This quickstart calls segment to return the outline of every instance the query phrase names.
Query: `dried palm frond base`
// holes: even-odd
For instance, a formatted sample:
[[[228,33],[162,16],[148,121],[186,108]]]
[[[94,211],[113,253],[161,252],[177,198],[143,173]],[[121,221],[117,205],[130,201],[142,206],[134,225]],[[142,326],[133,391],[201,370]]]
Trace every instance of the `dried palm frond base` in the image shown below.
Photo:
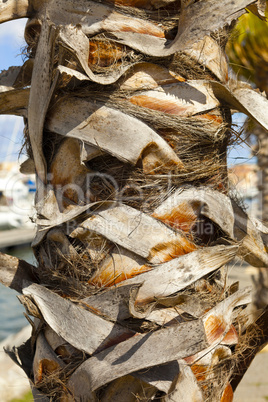
[[[46,401],[107,401],[122,402],[158,400],[166,401],[231,401],[234,390],[246,368],[242,362],[254,340],[258,343],[252,354],[267,340],[256,334],[251,309],[251,289],[238,290],[237,284],[227,287],[224,266],[237,257],[257,267],[268,267],[267,245],[258,221],[250,221],[241,205],[230,197],[227,170],[227,148],[239,137],[231,130],[231,108],[246,113],[268,129],[267,100],[246,85],[228,80],[228,68],[223,49],[226,26],[243,13],[250,0],[212,0],[125,0],[92,1],[88,0],[24,1],[0,1],[0,22],[22,17],[29,17],[25,32],[29,58],[21,68],[10,69],[0,74],[0,113],[13,113],[25,117],[25,145],[29,158],[22,167],[22,171],[35,171],[37,179],[36,206],[37,233],[32,245],[37,261],[37,268],[16,259],[0,255],[0,281],[22,293],[20,300],[34,319],[32,336],[25,346],[9,353],[25,370],[32,383],[34,398]]]
[[[192,400],[193,395],[197,395],[200,401],[215,401],[215,394],[219,400],[233,393],[229,383],[237,370],[237,363],[255,351],[252,341],[260,344],[261,333],[255,325],[248,304],[251,299],[249,290],[238,291],[236,284],[226,288],[226,271],[221,268],[196,281],[192,277],[192,285],[182,286],[182,290],[167,296],[156,297],[150,304],[137,304],[142,287],[134,283],[146,273],[122,282],[116,286],[94,289],[91,295],[83,299],[76,300],[60,296],[41,285],[31,284],[23,289],[23,295],[20,299],[34,318],[32,342],[28,341],[26,345],[9,354],[16,360],[19,355],[20,363],[33,383],[35,398],[46,397],[48,401],[61,401],[86,400],[90,401],[159,400],[181,400],[182,394],[185,401]],[[237,247],[231,246],[229,259],[233,257]],[[97,376],[97,360],[102,366]],[[157,266],[149,274],[157,274]],[[189,398],[184,395],[188,389]],[[161,346],[161,354],[156,346]],[[203,259],[204,266],[209,262]],[[18,271],[14,271],[14,276],[18,275]],[[218,259],[222,254],[219,249]]]
[[[120,322],[120,327],[131,328],[125,335],[133,346],[114,362],[112,366],[116,376],[121,364],[124,366],[125,359],[133,361],[132,366],[140,369],[98,387],[89,375],[92,369],[94,374],[94,356],[98,359],[106,359],[109,366],[109,354],[113,354],[117,349],[115,344],[102,352],[87,353],[80,351],[64,340],[68,327],[64,328],[61,323],[47,318],[54,328],[58,326],[64,338],[60,337],[50,326],[42,324],[43,319],[34,325],[34,336],[37,340],[35,352],[21,346],[16,354],[19,355],[23,367],[33,367],[34,372],[30,374],[35,397],[46,397],[48,401],[70,401],[74,400],[111,401],[138,400],[147,401],[151,400],[174,401],[180,400],[191,401],[195,394],[199,401],[231,400],[233,392],[230,383],[232,378],[239,373],[239,362],[255,353],[255,346],[261,343],[262,334],[257,325],[253,323],[251,314],[245,306],[238,307],[247,300],[236,301],[243,294],[235,289],[222,287],[220,278],[222,274],[218,271],[206,280],[202,279],[196,283],[191,292],[189,290],[181,292],[175,296],[159,301],[143,319],[136,319],[135,325],[130,325],[129,319]],[[135,360],[134,346],[136,342],[132,335],[136,333],[144,334],[138,343],[143,339],[155,346],[155,341],[161,342],[161,333],[170,332],[169,342],[173,342],[173,327],[178,336],[184,326],[188,339],[181,344],[193,344],[184,357],[177,358],[179,349],[171,349],[172,353],[170,362],[155,365],[157,350],[146,351],[146,346],[143,352],[153,356],[150,361],[153,366],[141,369],[143,363]],[[233,293],[230,297],[237,305],[233,311],[233,324],[223,331],[225,321],[208,313],[203,316],[205,310],[217,312],[219,303],[228,304],[228,300],[223,295]],[[149,325],[151,319],[156,320],[157,312],[166,310],[166,316],[170,315],[171,305],[178,316],[164,325]],[[192,332],[201,320],[204,324],[207,342],[211,345],[199,352],[193,342],[201,343],[204,347],[201,325],[196,341]],[[75,308],[78,314],[80,308],[86,313],[91,311],[90,297],[77,303]],[[80,334],[77,342],[81,349],[88,349],[85,343],[81,342],[86,326],[81,322],[79,329]],[[43,298],[38,311],[47,316],[48,311]],[[27,294],[31,293],[35,304],[38,299],[38,288],[34,288]],[[198,310],[192,307],[199,300],[199,319],[193,316]],[[52,309],[58,309],[59,305],[54,297]],[[112,379],[114,375],[106,373],[107,377]],[[45,298],[48,291],[44,292],[40,289]],[[79,390],[79,399],[77,399],[77,386]],[[26,303],[29,296],[23,296]],[[99,374],[104,381],[105,375]],[[121,300],[125,305],[127,300]],[[114,323],[114,329],[119,324]],[[156,334],[155,340],[150,340]],[[15,353],[9,352],[15,358]],[[32,355],[33,365],[30,361]],[[195,349],[196,353],[190,354]]]

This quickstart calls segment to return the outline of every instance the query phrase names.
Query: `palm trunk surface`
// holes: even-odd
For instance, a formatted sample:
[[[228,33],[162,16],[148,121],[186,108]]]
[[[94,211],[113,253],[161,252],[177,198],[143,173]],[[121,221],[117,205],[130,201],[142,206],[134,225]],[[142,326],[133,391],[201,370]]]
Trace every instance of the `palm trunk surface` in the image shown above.
[[[22,171],[35,171],[37,179],[36,212],[37,233],[32,245],[38,264],[37,268],[2,253],[0,260],[0,279],[3,284],[19,291],[33,329],[29,342],[8,354],[23,367],[31,382],[35,401],[74,401],[231,401],[235,389],[247,368],[250,360],[267,341],[267,331],[257,332],[266,325],[262,314],[259,318],[251,314],[251,289],[238,290],[238,283],[227,286],[227,264],[237,257],[257,267],[268,267],[263,228],[257,221],[252,222],[237,202],[229,197],[226,156],[228,146],[236,140],[231,127],[231,109],[245,112],[268,130],[267,99],[247,85],[229,79],[224,47],[229,25],[244,12],[248,5],[253,4],[258,12],[257,3],[246,0],[199,0],[109,0],[100,2],[84,0],[27,1],[1,0],[0,5],[0,22],[25,17],[29,18],[25,31],[29,57],[23,66],[11,68],[0,75],[0,112],[24,116],[26,145],[29,158],[21,167]]]

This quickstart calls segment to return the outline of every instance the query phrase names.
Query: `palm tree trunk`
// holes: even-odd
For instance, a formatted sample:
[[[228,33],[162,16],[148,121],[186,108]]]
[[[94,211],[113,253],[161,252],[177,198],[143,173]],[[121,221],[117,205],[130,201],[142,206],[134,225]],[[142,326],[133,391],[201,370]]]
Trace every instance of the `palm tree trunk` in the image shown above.
[[[37,177],[37,232],[33,247],[38,263],[36,268],[2,254],[0,262],[1,282],[21,292],[20,300],[34,319],[32,338],[15,353],[9,352],[12,358],[19,361],[32,382],[35,399],[70,401],[127,401],[160,399],[164,401],[230,401],[233,394],[232,382],[238,366],[244,372],[240,359],[247,357],[249,340],[256,336],[256,329],[251,315],[251,289],[238,290],[237,283],[227,287],[225,265],[237,256],[259,267],[268,266],[268,259],[260,231],[228,194],[226,150],[233,140],[230,109],[243,110],[268,129],[267,113],[262,112],[268,103],[264,97],[247,86],[229,81],[227,63],[221,46],[224,27],[240,15],[251,1],[195,1],[139,0],[106,2],[59,0],[42,2],[1,2],[2,22],[18,17],[30,17],[24,33],[29,46],[29,59],[22,68],[5,72],[1,76],[0,113],[22,114],[25,118],[25,134],[30,157],[21,170],[34,166]],[[253,354],[268,340],[264,336],[262,341]]]

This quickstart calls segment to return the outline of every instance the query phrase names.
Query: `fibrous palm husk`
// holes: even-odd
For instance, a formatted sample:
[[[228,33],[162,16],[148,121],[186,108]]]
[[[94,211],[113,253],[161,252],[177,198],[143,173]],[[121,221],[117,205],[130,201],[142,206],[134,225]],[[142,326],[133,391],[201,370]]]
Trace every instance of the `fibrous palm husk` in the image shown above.
[[[228,79],[226,58],[216,35],[209,36],[237,18],[252,1],[192,1],[142,0],[97,2],[93,1],[0,1],[1,22],[18,17],[29,17],[25,32],[30,59],[22,68],[11,69],[1,74],[0,112],[19,114],[25,116],[29,158],[23,169],[37,171],[37,234],[32,245],[39,265],[35,268],[6,256],[1,257],[1,282],[21,292],[20,299],[29,314],[35,317],[31,342],[10,354],[16,361],[17,355],[33,384],[35,399],[70,401],[76,400],[125,401],[160,399],[164,401],[181,400],[232,400],[232,382],[247,346],[256,334],[249,312],[251,304],[251,289],[238,290],[236,285],[227,288],[225,266],[237,256],[259,267],[268,266],[267,255],[258,222],[250,220],[242,208],[229,198],[226,159],[227,146],[233,142],[230,108],[246,112],[267,129],[267,101],[256,91]],[[259,344],[267,342],[265,335]]]

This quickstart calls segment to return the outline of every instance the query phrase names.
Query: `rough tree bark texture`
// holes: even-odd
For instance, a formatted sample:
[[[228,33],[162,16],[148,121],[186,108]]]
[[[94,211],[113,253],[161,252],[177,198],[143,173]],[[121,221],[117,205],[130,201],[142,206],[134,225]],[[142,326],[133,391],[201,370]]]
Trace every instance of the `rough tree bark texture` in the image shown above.
[[[250,309],[251,289],[238,290],[238,284],[226,285],[226,264],[238,257],[257,267],[268,267],[268,259],[262,234],[266,229],[257,222],[251,222],[241,207],[228,196],[226,153],[235,136],[230,129],[232,109],[243,111],[268,129],[267,100],[248,86],[228,79],[228,70],[223,48],[227,25],[243,13],[246,6],[256,2],[245,0],[230,1],[110,0],[100,2],[80,0],[14,1],[0,1],[0,22],[22,17],[29,17],[25,32],[30,57],[21,68],[13,68],[1,73],[0,111],[24,116],[26,140],[29,158],[22,166],[22,171],[35,171],[37,176],[36,217],[37,232],[33,247],[38,263],[36,268],[8,256],[1,255],[1,282],[22,293],[20,299],[34,320],[32,337],[23,347],[9,353],[24,369],[32,382],[35,400],[86,401],[127,401],[159,399],[163,401],[229,401],[247,366],[243,363],[250,353],[251,358],[267,341],[266,331],[260,338]],[[258,340],[252,352],[252,340]],[[256,323],[264,326],[261,316]]]

